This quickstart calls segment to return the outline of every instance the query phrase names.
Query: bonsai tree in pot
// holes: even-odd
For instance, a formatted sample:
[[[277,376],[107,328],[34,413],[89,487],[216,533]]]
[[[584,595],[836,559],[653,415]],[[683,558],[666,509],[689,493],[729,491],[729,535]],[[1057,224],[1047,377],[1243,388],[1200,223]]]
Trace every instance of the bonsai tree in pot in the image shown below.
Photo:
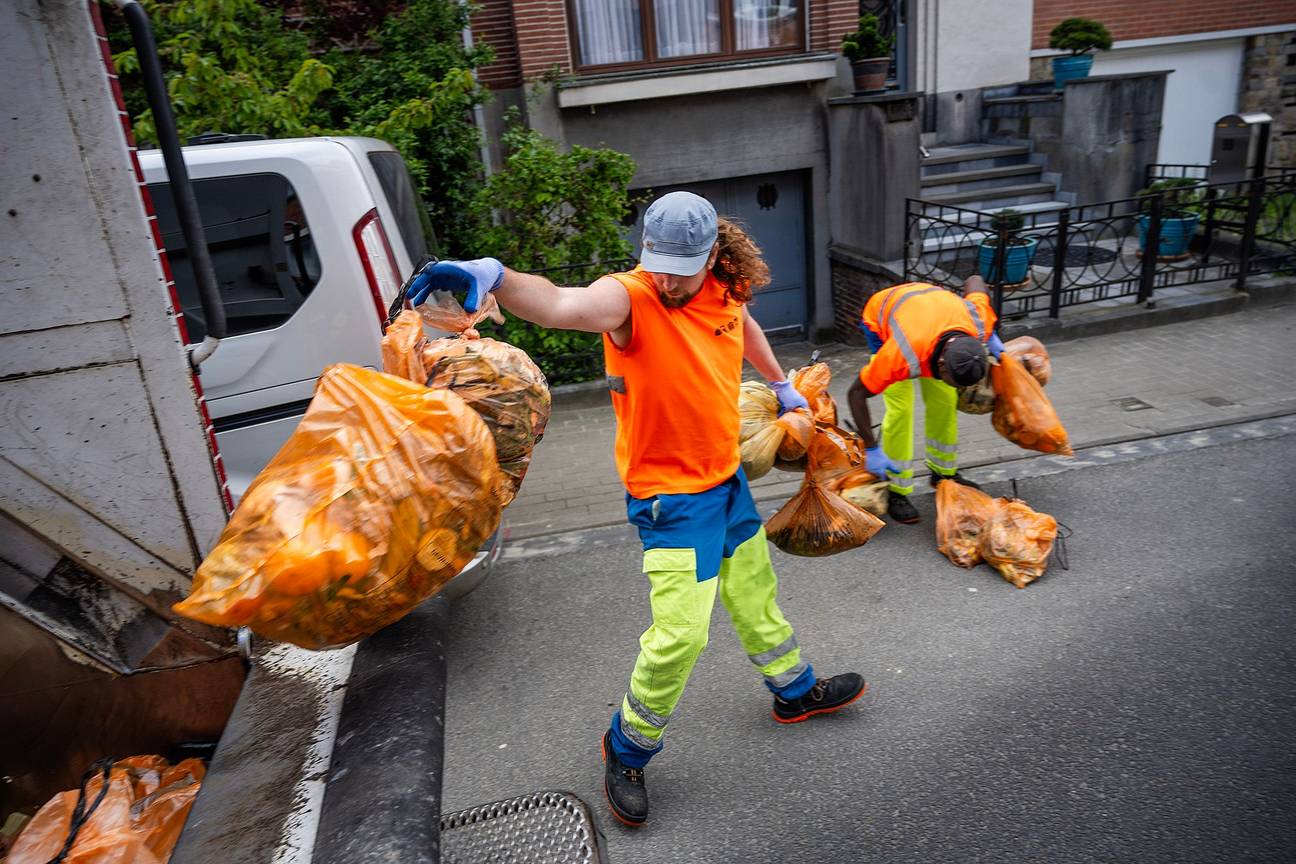
[[[1202,180],[1181,177],[1159,180],[1138,192],[1139,196],[1162,196],[1162,206],[1156,253],[1158,260],[1169,261],[1180,260],[1188,256],[1191,242],[1201,217],[1204,193]],[[1137,218],[1140,251],[1145,254],[1151,221],[1150,199],[1140,203],[1142,212]]]
[[[1104,25],[1091,19],[1074,17],[1065,19],[1057,24],[1050,33],[1049,48],[1071,52],[1068,56],[1055,57],[1052,61],[1055,90],[1062,91],[1067,81],[1087,77],[1093,64],[1092,50],[1110,50],[1112,43],[1111,35]]]
[[[884,89],[890,62],[890,53],[894,44],[894,36],[883,36],[880,31],[878,17],[873,14],[864,14],[859,18],[857,30],[844,36],[841,47],[842,54],[851,62],[856,92],[864,92]]]
[[[1006,285],[1015,287],[1027,281],[1032,260],[1039,243],[1038,238],[1023,236],[1018,233],[1024,227],[1025,217],[1018,210],[1007,208],[992,214],[989,223],[990,233],[981,242],[978,249],[978,273],[989,283],[1002,282]],[[1000,235],[1008,235],[1003,261],[1003,273],[1001,279],[996,264]]]

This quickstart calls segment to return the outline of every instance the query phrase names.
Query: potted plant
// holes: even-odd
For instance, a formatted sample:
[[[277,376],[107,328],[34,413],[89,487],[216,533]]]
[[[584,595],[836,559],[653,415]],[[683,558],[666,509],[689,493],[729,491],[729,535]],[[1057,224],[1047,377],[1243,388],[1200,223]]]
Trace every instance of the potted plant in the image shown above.
[[[991,233],[982,240],[978,249],[978,273],[989,283],[1001,282],[1015,286],[1027,280],[1032,260],[1039,242],[1038,238],[1017,235],[1024,225],[1025,217],[1018,211],[1008,208],[992,213],[989,225]],[[995,266],[1001,232],[1007,232],[1009,236],[1003,259],[1003,276],[1001,280]]]
[[[1190,244],[1200,220],[1203,195],[1201,180],[1180,177],[1160,180],[1137,192],[1139,196],[1161,195],[1163,199],[1156,256],[1163,261],[1179,260],[1187,257]],[[1137,217],[1140,253],[1145,253],[1151,217],[1145,202],[1141,208],[1144,212]]]
[[[1112,43],[1111,35],[1104,25],[1091,19],[1072,17],[1060,22],[1051,30],[1049,48],[1071,52],[1066,56],[1054,57],[1052,61],[1055,90],[1062,91],[1067,81],[1087,77],[1093,64],[1093,56],[1090,52],[1097,50],[1110,50]]]
[[[842,54],[851,62],[856,92],[863,92],[884,89],[890,62],[890,55],[894,42],[894,36],[883,36],[879,29],[879,21],[876,15],[865,14],[859,17],[857,30],[844,36],[841,46]]]

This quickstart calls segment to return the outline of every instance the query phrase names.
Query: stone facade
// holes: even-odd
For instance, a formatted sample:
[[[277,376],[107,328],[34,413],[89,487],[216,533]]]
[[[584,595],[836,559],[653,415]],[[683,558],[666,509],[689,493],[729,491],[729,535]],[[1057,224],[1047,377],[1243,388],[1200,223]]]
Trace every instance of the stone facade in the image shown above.
[[[1296,29],[1287,32],[1250,37],[1247,41],[1239,103],[1241,112],[1263,111],[1273,117],[1268,161],[1271,166],[1296,167]]]

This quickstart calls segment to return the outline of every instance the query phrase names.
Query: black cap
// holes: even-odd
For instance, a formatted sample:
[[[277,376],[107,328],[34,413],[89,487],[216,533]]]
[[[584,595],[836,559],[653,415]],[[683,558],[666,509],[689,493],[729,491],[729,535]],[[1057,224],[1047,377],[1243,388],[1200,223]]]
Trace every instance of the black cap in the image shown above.
[[[978,382],[985,377],[988,370],[987,352],[982,342],[977,337],[961,334],[950,338],[943,348],[942,356],[955,386],[969,386]]]

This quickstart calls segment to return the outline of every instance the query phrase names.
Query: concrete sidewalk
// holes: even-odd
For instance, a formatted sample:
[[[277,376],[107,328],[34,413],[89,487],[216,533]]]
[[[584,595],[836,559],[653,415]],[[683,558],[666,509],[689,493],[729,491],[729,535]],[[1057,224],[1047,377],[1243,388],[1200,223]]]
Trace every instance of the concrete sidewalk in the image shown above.
[[[1296,354],[1296,302],[1282,305],[1247,308],[1235,314],[1049,344],[1054,373],[1047,389],[1076,449],[1296,413],[1296,376],[1291,373]],[[614,418],[605,396],[596,407],[572,407],[559,400],[519,496],[506,513],[510,537],[523,538],[625,522],[624,493],[613,462]],[[986,416],[960,415],[960,460],[964,468],[1035,456],[1000,438]],[[830,365],[834,376],[831,392],[846,413],[845,390],[868,356],[862,349],[833,345],[822,348],[820,359]],[[801,475],[775,471],[752,484],[757,501],[788,498],[799,487]],[[800,343],[775,349],[785,369],[805,364],[813,348]],[[922,417],[917,418],[915,453],[922,458]],[[871,402],[875,423],[881,420],[881,399]]]

